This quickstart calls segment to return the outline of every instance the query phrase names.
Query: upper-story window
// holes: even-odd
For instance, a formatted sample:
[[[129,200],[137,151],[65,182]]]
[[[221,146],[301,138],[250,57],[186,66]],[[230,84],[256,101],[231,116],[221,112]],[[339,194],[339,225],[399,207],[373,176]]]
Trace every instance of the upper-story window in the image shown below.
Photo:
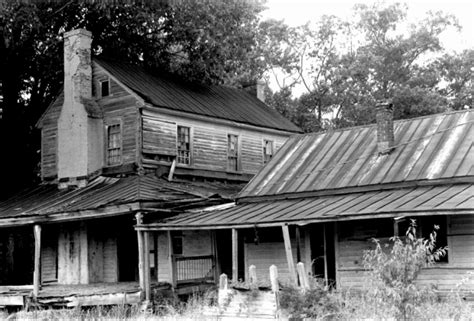
[[[263,143],[263,163],[265,164],[269,162],[273,156],[274,151],[273,142],[273,141],[268,140],[264,140]]]
[[[191,141],[190,128],[188,127],[182,126],[178,126],[177,129],[177,163],[180,164],[190,165],[191,163]]]
[[[234,171],[238,171],[239,169],[239,162],[238,141],[238,135],[228,134],[228,170]]]
[[[121,163],[122,152],[121,133],[121,128],[120,124],[115,124],[107,126],[107,165],[115,165]]]
[[[100,93],[101,97],[106,97],[110,95],[110,82],[108,79],[100,82]]]

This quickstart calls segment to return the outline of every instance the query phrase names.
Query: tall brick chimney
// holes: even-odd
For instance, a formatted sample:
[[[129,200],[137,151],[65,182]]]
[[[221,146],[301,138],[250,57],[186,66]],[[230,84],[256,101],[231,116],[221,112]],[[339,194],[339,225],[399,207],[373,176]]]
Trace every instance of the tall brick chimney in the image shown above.
[[[92,98],[92,78],[91,51],[92,33],[84,29],[78,29],[64,33],[64,101],[58,121],[58,177],[60,184],[60,188],[75,185],[80,187],[86,185],[88,176],[92,173],[96,172],[102,167],[103,159],[103,120],[95,116],[91,116],[89,112],[91,104],[95,103]]]
[[[377,133],[377,142],[378,152],[381,154],[385,154],[390,153],[394,146],[394,138],[393,115],[393,103],[389,100],[379,100],[376,105],[376,111]]]

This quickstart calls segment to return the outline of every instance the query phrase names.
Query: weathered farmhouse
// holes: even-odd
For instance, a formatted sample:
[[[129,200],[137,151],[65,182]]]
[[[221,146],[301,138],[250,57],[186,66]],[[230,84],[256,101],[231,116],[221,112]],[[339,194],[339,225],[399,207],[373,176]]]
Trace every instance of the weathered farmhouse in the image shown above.
[[[255,265],[260,277],[268,277],[268,267],[273,264],[277,265],[280,278],[295,279],[295,262],[304,262],[312,274],[334,282],[341,287],[362,287],[364,280],[363,251],[372,246],[371,237],[385,240],[394,235],[404,235],[410,219],[416,219],[420,236],[428,236],[433,230],[434,224],[439,225],[437,244],[449,246],[448,254],[433,267],[425,269],[419,278],[419,282],[432,283],[442,290],[454,289],[474,268],[474,110],[465,110],[393,122],[392,105],[388,102],[377,105],[377,124],[295,136],[289,139],[270,162],[262,169],[238,195],[234,206],[217,211],[188,213],[157,221],[149,221],[137,226],[138,230],[158,233],[185,233],[209,231],[228,237],[227,245],[217,244],[217,248],[227,246],[232,249],[232,257],[218,257],[219,270],[233,276],[234,280],[247,277],[248,266]],[[474,291],[474,281],[471,277],[463,286]],[[177,271],[173,270],[170,277],[175,279]]]
[[[63,305],[81,305],[135,302],[141,298],[138,285],[139,263],[151,267],[146,275],[157,276],[161,273],[158,257],[162,255],[157,236],[135,231],[134,226],[146,212],[154,212],[154,217],[171,216],[188,209],[225,203],[270,159],[291,134],[301,132],[298,128],[248,92],[232,88],[188,84],[158,75],[153,75],[139,67],[91,57],[91,32],[84,30],[75,30],[64,34],[64,89],[38,122],[41,133],[41,184],[0,203],[0,305],[24,305],[33,290],[33,302]],[[196,235],[184,233],[171,235],[183,244],[176,243],[174,252],[193,257],[182,262],[202,265],[200,279],[212,278],[215,272],[215,256],[199,244],[199,238],[211,237],[209,233]],[[147,253],[139,258],[138,247]]]

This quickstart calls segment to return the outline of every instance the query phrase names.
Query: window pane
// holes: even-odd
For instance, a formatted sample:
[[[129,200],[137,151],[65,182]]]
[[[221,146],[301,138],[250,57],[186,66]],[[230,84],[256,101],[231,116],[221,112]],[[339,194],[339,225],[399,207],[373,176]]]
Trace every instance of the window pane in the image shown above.
[[[116,125],[111,125],[107,127],[107,165],[111,165],[120,163],[121,159],[121,135],[120,124],[114,124]]]
[[[237,171],[239,170],[238,157],[239,157],[238,152],[238,136],[236,135],[229,134],[228,137],[228,169],[233,171]]]
[[[178,163],[183,164],[189,165],[191,162],[190,147],[190,127],[178,126],[178,135],[177,150],[178,154],[177,161]]]

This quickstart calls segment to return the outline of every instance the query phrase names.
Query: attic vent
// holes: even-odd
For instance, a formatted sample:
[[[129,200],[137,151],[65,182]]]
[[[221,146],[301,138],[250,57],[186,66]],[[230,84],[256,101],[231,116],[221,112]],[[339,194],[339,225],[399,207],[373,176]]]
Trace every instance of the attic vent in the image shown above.
[[[110,92],[110,84],[109,80],[103,80],[105,81],[101,81],[100,84],[101,97],[105,97],[109,96]]]

